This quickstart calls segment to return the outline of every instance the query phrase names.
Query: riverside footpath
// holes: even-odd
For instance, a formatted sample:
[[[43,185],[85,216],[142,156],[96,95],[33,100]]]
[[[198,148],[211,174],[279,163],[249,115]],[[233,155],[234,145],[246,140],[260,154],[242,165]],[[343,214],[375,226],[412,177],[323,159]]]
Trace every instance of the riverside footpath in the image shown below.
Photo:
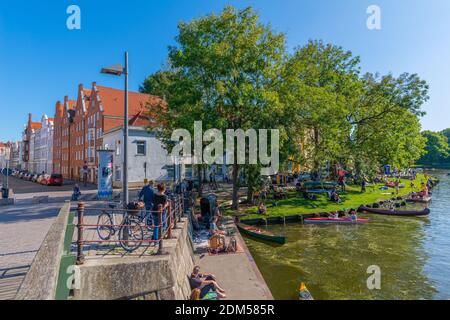
[[[235,230],[235,236],[241,250],[237,253],[220,255],[212,255],[197,248],[189,232],[190,226],[190,218],[180,210],[181,206],[173,202],[167,223],[169,227],[158,242],[150,241],[148,230],[144,232],[143,245],[133,252],[128,252],[121,247],[117,238],[112,238],[107,241],[100,239],[97,230],[99,225],[98,217],[101,212],[109,210],[107,205],[100,202],[86,204],[80,217],[79,204],[66,202],[63,206],[54,204],[51,211],[43,210],[49,217],[41,223],[46,227],[41,230],[39,237],[30,235],[30,243],[35,244],[31,249],[34,255],[26,261],[27,271],[22,276],[19,292],[16,296],[17,287],[5,298],[14,299],[53,299],[98,300],[130,299],[145,300],[189,300],[191,290],[188,278],[194,266],[199,264],[203,271],[215,274],[219,282],[227,291],[227,299],[239,300],[243,299],[260,300],[273,299],[269,290],[232,220],[224,220],[223,227]],[[69,274],[68,270],[74,271],[77,276],[72,288],[65,288]],[[47,277],[41,276],[43,269]]]

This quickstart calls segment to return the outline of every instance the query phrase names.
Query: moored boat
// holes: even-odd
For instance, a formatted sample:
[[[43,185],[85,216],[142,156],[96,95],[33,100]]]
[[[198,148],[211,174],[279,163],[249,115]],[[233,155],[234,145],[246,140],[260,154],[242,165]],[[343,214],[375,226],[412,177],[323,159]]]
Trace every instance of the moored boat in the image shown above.
[[[427,203],[431,201],[432,199],[432,197],[431,196],[428,196],[424,197],[414,197],[407,199],[408,202],[412,202]]]
[[[317,217],[313,218],[305,218],[304,221],[305,224],[361,224],[369,222],[369,219],[363,218],[359,218],[356,220],[351,219],[353,218],[340,218],[320,217]]]
[[[314,300],[314,299],[304,283],[303,282],[300,284],[299,291],[299,300]]]
[[[261,240],[278,243],[279,244],[285,244],[286,240],[286,237],[278,235],[276,235],[266,230],[247,225],[240,223],[236,224],[241,233]]]
[[[401,216],[426,216],[430,214],[430,209],[427,208],[421,211],[407,211],[391,210],[387,209],[371,208],[363,206],[359,207],[359,211],[363,211],[369,213],[382,215]]]

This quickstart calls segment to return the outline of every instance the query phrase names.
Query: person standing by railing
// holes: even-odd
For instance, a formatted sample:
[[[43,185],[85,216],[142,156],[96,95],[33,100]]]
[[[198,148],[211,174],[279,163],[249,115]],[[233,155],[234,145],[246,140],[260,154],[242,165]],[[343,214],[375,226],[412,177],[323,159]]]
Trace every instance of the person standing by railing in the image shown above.
[[[153,208],[154,197],[155,193],[153,187],[153,181],[149,181],[147,185],[143,187],[139,194],[139,201],[144,201],[147,218],[150,219],[152,216],[150,212]],[[152,223],[148,223],[149,225]]]
[[[153,236],[152,240],[159,240],[159,235],[160,225],[164,226],[163,227],[163,231],[160,231],[163,233],[165,228],[167,224],[166,219],[167,214],[166,214],[169,203],[167,196],[165,193],[166,189],[165,185],[161,183],[157,185],[157,191],[153,198],[153,209],[152,216],[153,214],[154,227]],[[162,217],[162,221],[160,221],[159,210],[162,209],[163,211]]]

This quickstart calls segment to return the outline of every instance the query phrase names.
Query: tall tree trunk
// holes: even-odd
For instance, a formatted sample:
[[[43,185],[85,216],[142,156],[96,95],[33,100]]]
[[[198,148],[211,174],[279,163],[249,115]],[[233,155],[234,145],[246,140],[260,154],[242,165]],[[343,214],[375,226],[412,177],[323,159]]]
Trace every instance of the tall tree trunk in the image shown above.
[[[233,166],[233,183],[232,202],[232,209],[234,210],[238,210],[239,208],[239,201],[238,197],[239,185],[238,177],[239,171],[239,165],[236,163],[234,163]]]

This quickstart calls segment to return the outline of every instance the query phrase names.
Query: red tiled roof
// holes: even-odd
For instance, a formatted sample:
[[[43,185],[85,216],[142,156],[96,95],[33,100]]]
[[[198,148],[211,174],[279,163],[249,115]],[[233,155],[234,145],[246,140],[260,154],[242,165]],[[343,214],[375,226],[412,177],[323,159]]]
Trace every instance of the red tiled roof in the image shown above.
[[[104,109],[103,111],[104,115],[115,116],[123,116],[124,96],[124,91],[122,90],[99,86],[97,86],[99,96]],[[134,92],[129,92],[129,115],[135,115],[145,109],[144,108],[148,102],[152,105],[157,105],[161,103],[162,99],[156,96]]]
[[[42,123],[40,122],[31,122],[31,128],[36,130],[37,129],[41,129],[42,127]]]

